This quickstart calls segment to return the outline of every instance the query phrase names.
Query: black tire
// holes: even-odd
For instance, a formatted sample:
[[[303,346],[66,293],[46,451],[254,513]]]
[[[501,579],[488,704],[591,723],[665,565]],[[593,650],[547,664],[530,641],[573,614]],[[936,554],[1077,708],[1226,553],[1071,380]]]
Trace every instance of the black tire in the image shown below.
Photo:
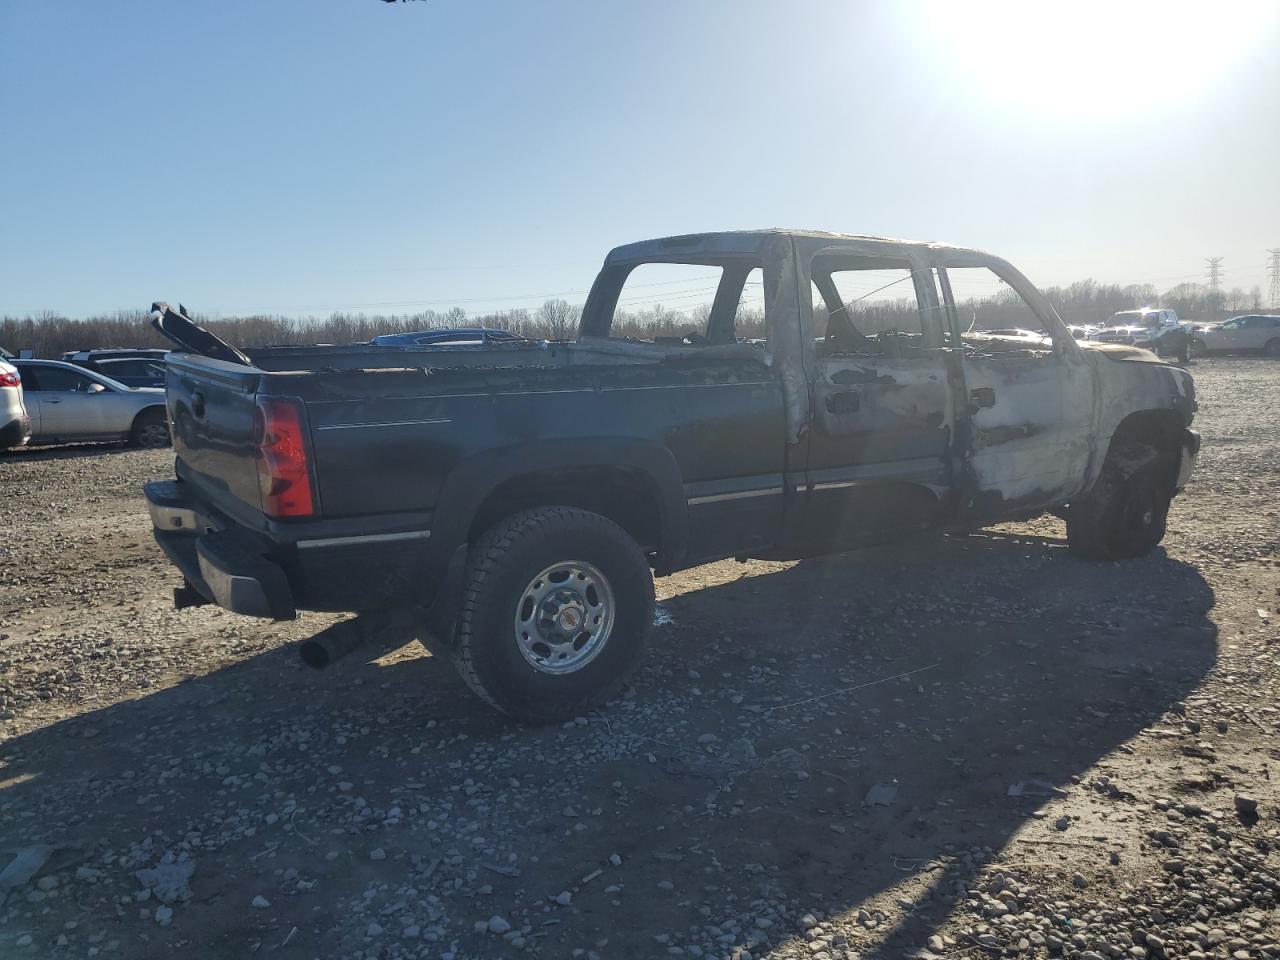
[[[639,659],[653,618],[654,594],[652,575],[642,550],[624,530],[603,516],[570,507],[546,507],[520,512],[497,523],[472,545],[450,651],[461,677],[480,698],[506,714],[526,721],[547,722],[571,718],[616,690]],[[593,637],[586,634],[585,623],[610,606],[612,610],[609,628]],[[591,574],[559,580],[559,566],[577,564]],[[545,585],[557,592],[536,604],[530,599]],[[561,618],[569,615],[570,630],[583,630],[566,641]],[[529,629],[521,629],[519,617],[540,617]],[[560,644],[553,647],[542,641],[544,627]],[[593,576],[602,580],[601,593],[593,593]],[[559,610],[559,616],[543,615],[544,610]],[[580,596],[577,580],[588,582]],[[553,569],[557,571],[544,580],[539,577]]]
[[[169,446],[171,442],[167,418],[164,410],[145,410],[137,415],[130,432],[130,442],[135,446],[147,449],[159,449]]]
[[[1191,358],[1191,350],[1190,337],[1185,334],[1180,334],[1178,339],[1177,362],[1184,365],[1190,362]]]
[[[1207,355],[1208,351],[1206,343],[1202,340],[1197,338],[1192,340],[1189,348],[1190,356],[1194,358],[1201,358]]]
[[[1266,356],[1273,357],[1280,357],[1280,338],[1274,338],[1266,343],[1263,351]]]
[[[1071,504],[1067,512],[1067,532],[1070,549],[1082,557],[1095,560],[1124,560],[1146,555],[1160,543],[1166,533],[1167,517],[1173,494],[1169,466],[1154,447],[1132,443],[1112,451],[1098,480],[1088,494]]]

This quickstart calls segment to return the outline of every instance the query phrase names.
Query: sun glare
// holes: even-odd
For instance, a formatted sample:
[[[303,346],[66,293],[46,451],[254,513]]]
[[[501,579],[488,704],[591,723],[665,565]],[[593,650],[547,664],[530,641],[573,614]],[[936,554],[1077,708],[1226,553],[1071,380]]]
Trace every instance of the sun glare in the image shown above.
[[[954,75],[975,84],[987,99],[1041,108],[1048,113],[1119,113],[1151,109],[1179,101],[1210,83],[1275,22],[1280,5],[1273,0],[1226,2],[1209,6],[1176,2],[1045,3],[992,0],[978,3],[940,3],[929,6],[925,22],[916,24],[927,38],[931,55],[947,64]]]

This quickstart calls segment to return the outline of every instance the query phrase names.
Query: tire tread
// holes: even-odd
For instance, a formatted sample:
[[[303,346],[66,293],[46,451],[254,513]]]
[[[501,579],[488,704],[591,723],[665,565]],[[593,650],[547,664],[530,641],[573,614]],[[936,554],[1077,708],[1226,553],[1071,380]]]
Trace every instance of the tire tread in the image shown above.
[[[1108,560],[1121,559],[1108,537],[1109,532],[1105,526],[1106,516],[1113,499],[1127,479],[1157,462],[1160,456],[1159,450],[1150,443],[1126,443],[1110,452],[1099,477],[1088,494],[1078,501],[1071,503],[1067,512],[1067,536],[1069,548],[1080,557],[1093,560]]]
[[[509,715],[529,717],[531,712],[514,711],[487,687],[476,665],[474,642],[476,634],[475,623],[486,581],[497,574],[498,566],[517,542],[530,535],[551,528],[594,526],[614,537],[630,538],[625,531],[606,517],[581,509],[564,506],[548,506],[523,511],[506,517],[481,535],[475,543],[468,558],[468,571],[462,592],[450,649],[455,668],[470,690],[491,707]],[[652,580],[649,578],[649,605],[653,602]],[[626,678],[618,676],[610,687],[621,683]]]

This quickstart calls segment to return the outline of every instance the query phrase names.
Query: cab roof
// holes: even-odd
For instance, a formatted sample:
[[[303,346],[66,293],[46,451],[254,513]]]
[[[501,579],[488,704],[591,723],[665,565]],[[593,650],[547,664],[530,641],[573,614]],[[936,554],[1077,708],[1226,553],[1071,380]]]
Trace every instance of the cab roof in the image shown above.
[[[837,242],[854,242],[858,244],[884,248],[881,252],[888,254],[895,248],[926,249],[981,254],[978,250],[937,242],[900,239],[871,235],[851,234],[799,229],[771,228],[757,230],[725,231],[679,235],[641,241],[616,247],[606,257],[606,264],[653,259],[669,259],[680,255],[725,256],[758,254],[768,242],[781,238],[790,238]]]

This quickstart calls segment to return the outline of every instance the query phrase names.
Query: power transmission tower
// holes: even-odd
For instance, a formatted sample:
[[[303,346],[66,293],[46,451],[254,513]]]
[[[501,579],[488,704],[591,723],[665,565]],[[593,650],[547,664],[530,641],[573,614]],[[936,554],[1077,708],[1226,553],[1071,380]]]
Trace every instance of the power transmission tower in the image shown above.
[[[1204,258],[1208,268],[1208,272],[1207,277],[1211,293],[1216,294],[1220,291],[1222,276],[1221,265],[1224,259],[1224,256]]]
[[[1225,257],[1219,257],[1204,258],[1208,268],[1207,277],[1209,289],[1208,298],[1208,306],[1211,311],[1221,310],[1222,296],[1221,292],[1222,274],[1221,264]]]
[[[1270,276],[1270,284],[1268,297],[1269,307],[1274,308],[1280,305],[1280,248],[1269,248],[1267,251],[1270,257],[1268,265]]]

